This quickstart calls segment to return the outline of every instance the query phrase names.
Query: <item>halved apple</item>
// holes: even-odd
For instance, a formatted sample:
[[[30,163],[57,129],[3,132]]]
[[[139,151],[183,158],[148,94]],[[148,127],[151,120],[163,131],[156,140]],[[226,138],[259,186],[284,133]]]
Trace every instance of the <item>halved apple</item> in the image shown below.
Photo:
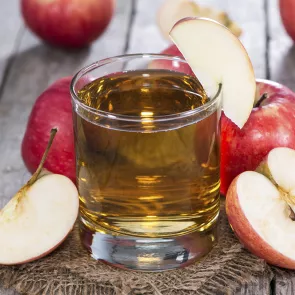
[[[78,192],[72,181],[68,178],[62,175],[52,174],[42,168],[57,129],[52,129],[49,143],[38,168],[26,185],[22,187],[4,208],[0,212],[0,264],[9,265],[19,264],[32,261],[45,256],[58,247],[65,239],[72,229],[78,215],[79,201]]]
[[[295,150],[287,148],[281,147],[272,150],[258,168],[257,172],[251,171],[244,172],[235,178],[229,188],[226,198],[226,210],[229,222],[238,238],[245,247],[254,254],[271,264],[285,268],[295,269],[295,180]]]
[[[213,96],[217,92],[218,84],[222,83],[222,105],[225,115],[235,123],[241,129],[246,122],[252,110],[255,97],[256,89],[255,77],[252,64],[246,51],[239,39],[234,35],[224,26],[210,19],[189,17],[181,20],[175,24],[170,33],[171,38],[180,51],[207,92],[208,96]]]

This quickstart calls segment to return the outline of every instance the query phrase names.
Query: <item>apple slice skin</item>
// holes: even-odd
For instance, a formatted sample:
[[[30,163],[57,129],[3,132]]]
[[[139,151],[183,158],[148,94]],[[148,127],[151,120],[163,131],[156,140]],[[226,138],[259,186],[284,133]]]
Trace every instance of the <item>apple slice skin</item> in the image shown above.
[[[264,260],[268,263],[280,267],[290,269],[295,269],[295,260],[292,259],[285,256],[273,248],[262,239],[256,232],[252,226],[249,222],[242,209],[239,200],[237,193],[237,184],[239,177],[238,175],[233,181],[229,187],[226,197],[226,212],[228,219],[230,225],[235,234],[243,246],[248,249],[251,253]]]

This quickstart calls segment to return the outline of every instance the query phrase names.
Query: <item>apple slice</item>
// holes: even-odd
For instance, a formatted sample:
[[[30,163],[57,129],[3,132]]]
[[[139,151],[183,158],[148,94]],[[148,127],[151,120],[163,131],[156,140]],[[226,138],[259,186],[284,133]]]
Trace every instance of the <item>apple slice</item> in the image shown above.
[[[257,256],[265,260],[269,263],[284,268],[295,269],[295,207],[295,150],[287,148],[281,147],[272,150],[258,168],[258,172],[250,171],[244,172],[235,178],[229,188],[226,198],[226,210],[229,222],[240,241],[247,249]]]
[[[21,188],[18,192],[4,208],[0,212],[0,264],[11,265],[19,264],[32,261],[47,255],[62,243],[72,229],[78,214],[79,202],[77,189],[70,179],[61,175],[45,172],[42,167],[56,131],[53,129],[48,147],[44,155],[40,165],[36,172],[25,186]]]
[[[189,17],[178,21],[171,30],[170,35],[173,41],[183,55],[195,74],[198,78],[209,96],[213,96],[217,91],[217,85],[222,83],[222,104],[225,115],[235,123],[241,129],[246,122],[252,110],[256,91],[256,87],[254,71],[251,62],[245,49],[239,39],[235,36],[224,26],[210,19],[198,18],[193,18]],[[212,78],[216,86],[212,88]]]
[[[185,17],[205,17],[210,18],[219,22],[227,26],[231,31],[234,34],[238,37],[241,35],[242,31],[238,25],[230,19],[227,13],[224,12],[211,7],[206,7],[198,5],[195,1],[191,0],[165,0],[163,4],[160,7],[157,14],[157,23],[160,30],[164,38],[169,39],[169,33],[175,23],[179,20]]]

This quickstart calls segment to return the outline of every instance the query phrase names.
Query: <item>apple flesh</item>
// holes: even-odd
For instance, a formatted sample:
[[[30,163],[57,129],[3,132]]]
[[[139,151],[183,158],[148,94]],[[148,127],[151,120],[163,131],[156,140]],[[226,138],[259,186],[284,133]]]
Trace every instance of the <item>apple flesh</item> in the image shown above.
[[[76,181],[75,159],[74,140],[71,97],[69,90],[71,77],[66,77],[57,81],[39,96],[36,101],[31,112],[21,147],[22,157],[27,168],[31,173],[35,172],[41,160],[44,151],[48,142],[51,128],[57,128],[58,132],[51,148],[44,167],[51,172],[64,175],[68,177],[74,182]]]
[[[252,64],[245,49],[237,37],[230,32],[226,27],[214,21],[208,19],[188,17],[177,22],[172,29],[170,33],[171,38],[178,48],[203,86],[209,96],[212,97],[217,93],[218,85],[222,83],[222,105],[225,115],[240,128],[244,126],[251,112],[253,105],[255,96],[256,88],[255,78]]]
[[[235,177],[241,173],[248,170],[255,170],[260,163],[273,148],[280,147],[287,147],[295,149],[295,118],[293,114],[295,113],[295,94],[289,89],[281,84],[266,80],[257,80],[257,97],[256,101],[264,94],[268,95],[259,106],[253,108],[246,124],[240,129],[224,115],[221,116],[221,166],[220,170],[221,176],[221,193],[225,195],[230,184]]]
[[[79,203],[78,191],[70,179],[62,175],[53,174],[49,173],[43,169],[43,165],[46,158],[54,136],[57,130],[52,129],[49,143],[43,156],[40,164],[33,176],[25,186],[21,188],[18,192],[0,212],[0,264],[11,265],[20,264],[32,261],[47,255],[59,246],[71,231],[78,215]]]
[[[35,34],[45,41],[52,44],[64,47],[79,47],[86,46],[99,37],[106,28],[112,17],[114,9],[114,0],[57,0],[46,1],[42,0],[21,0],[21,6],[22,14],[26,24]]]
[[[293,0],[280,0],[279,2],[280,12],[281,18],[284,26],[289,36],[295,41],[295,4]]]
[[[291,269],[295,269],[295,237],[294,233],[295,229],[294,213],[295,209],[295,150],[282,147],[271,150],[259,167],[258,172],[252,171],[248,171],[244,172],[235,178],[228,190],[226,198],[226,210],[229,222],[233,230],[241,242],[250,252],[272,264],[281,267]]]

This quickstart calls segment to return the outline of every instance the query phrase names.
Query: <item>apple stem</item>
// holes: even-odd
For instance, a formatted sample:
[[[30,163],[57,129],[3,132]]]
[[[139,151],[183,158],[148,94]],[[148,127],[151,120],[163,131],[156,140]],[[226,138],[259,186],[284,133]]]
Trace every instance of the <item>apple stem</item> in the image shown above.
[[[27,185],[31,185],[35,183],[35,182],[38,178],[43,168],[43,166],[45,162],[50,149],[53,142],[55,136],[57,132],[57,128],[52,128],[50,132],[50,137],[45,151],[43,155],[39,165],[36,171],[33,175],[31,179],[28,181]]]
[[[267,98],[268,98],[268,94],[267,93],[263,93],[256,103],[255,103],[254,107],[259,107],[263,101]]]

